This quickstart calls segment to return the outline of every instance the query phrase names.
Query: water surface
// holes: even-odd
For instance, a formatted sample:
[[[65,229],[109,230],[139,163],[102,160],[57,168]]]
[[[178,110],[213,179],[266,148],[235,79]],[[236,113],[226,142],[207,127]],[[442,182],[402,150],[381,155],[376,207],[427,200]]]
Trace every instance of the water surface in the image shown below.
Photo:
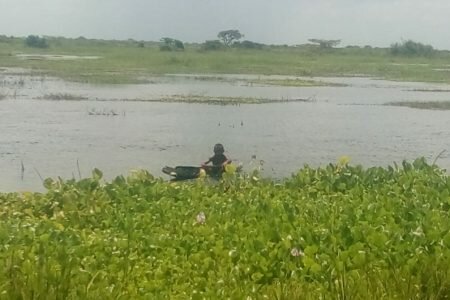
[[[201,81],[190,78],[166,78],[157,83],[134,85],[97,86],[68,83],[55,79],[28,77],[24,75],[3,75],[0,93],[8,95],[0,103],[0,191],[42,190],[41,177],[58,177],[69,178],[89,175],[93,167],[101,169],[109,180],[118,174],[127,174],[131,168],[144,168],[158,176],[163,176],[160,170],[164,165],[198,165],[212,155],[212,146],[218,142],[224,143],[229,158],[242,162],[248,170],[262,159],[266,176],[282,177],[288,176],[306,164],[317,166],[336,161],[342,155],[351,156],[352,162],[368,166],[383,166],[424,156],[431,161],[443,150],[448,150],[437,161],[444,168],[450,167],[450,111],[421,110],[402,107],[384,106],[380,104],[395,101],[435,101],[450,100],[450,94],[443,92],[419,92],[415,89],[450,89],[446,85],[390,82],[363,78],[327,78],[322,80],[348,83],[349,87],[323,87],[301,88],[244,85],[238,81]],[[310,103],[279,103],[230,106],[116,100],[157,98],[163,95],[187,93],[222,96],[253,96],[302,98],[314,96],[317,101]],[[87,97],[87,101],[53,101],[37,98],[53,93],[76,93]],[[116,115],[91,115],[91,111],[102,112],[114,111]]]

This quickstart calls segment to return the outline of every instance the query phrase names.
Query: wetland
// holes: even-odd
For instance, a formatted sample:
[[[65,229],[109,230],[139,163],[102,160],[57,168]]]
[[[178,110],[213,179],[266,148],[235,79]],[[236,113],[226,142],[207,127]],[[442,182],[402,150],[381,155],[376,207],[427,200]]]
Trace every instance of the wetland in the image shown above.
[[[450,57],[444,52],[433,58],[413,58],[391,57],[380,49],[362,50],[337,49],[328,53],[317,53],[295,48],[276,48],[258,51],[236,50],[203,53],[195,49],[180,53],[162,53],[150,45],[142,50],[127,42],[92,42],[65,40],[60,45],[44,50],[29,49],[14,43],[0,45],[0,167],[3,171],[0,180],[0,191],[42,190],[42,178],[60,176],[64,178],[88,176],[93,168],[102,169],[107,180],[136,168],[143,168],[158,176],[162,176],[161,169],[164,165],[198,165],[211,155],[211,147],[217,142],[223,142],[228,156],[248,170],[258,166],[266,177],[283,178],[295,172],[305,164],[319,166],[337,161],[341,156],[349,156],[354,163],[366,166],[386,165],[423,156],[432,162],[441,152],[437,161],[443,168],[449,167],[450,113],[448,106],[450,99],[450,73],[433,69],[446,69]]]

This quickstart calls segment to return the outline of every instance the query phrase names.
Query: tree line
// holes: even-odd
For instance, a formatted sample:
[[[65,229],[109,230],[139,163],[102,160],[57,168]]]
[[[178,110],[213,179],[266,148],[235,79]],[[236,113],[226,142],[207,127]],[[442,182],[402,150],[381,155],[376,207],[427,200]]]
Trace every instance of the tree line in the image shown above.
[[[207,40],[199,46],[202,51],[224,50],[230,48],[251,49],[262,49],[267,45],[247,40],[241,40],[245,37],[239,30],[235,29],[220,31],[217,35],[217,39],[213,40]],[[388,50],[391,55],[398,56],[432,56],[437,52],[432,46],[410,40],[406,40],[399,43],[393,43]],[[162,51],[185,51],[185,44],[180,40],[168,37],[162,37],[159,42],[159,49]],[[50,45],[49,41],[46,37],[42,37],[35,35],[28,35],[24,40],[24,42],[27,47],[38,48],[48,48]],[[341,40],[313,39],[309,39],[310,45],[323,50],[334,48],[340,44]],[[137,42],[137,46],[143,48],[145,47],[145,43],[143,41]],[[86,38],[80,37],[78,39],[86,40]]]

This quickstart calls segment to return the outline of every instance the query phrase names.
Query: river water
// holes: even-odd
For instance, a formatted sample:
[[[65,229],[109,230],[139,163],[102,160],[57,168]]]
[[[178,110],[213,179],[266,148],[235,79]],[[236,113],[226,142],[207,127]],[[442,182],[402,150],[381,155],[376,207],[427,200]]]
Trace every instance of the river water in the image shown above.
[[[192,76],[170,76],[150,80],[148,84],[132,85],[94,85],[70,83],[53,78],[32,76],[4,70],[0,74],[1,89],[0,116],[0,191],[43,191],[41,178],[52,177],[75,178],[88,176],[94,167],[101,169],[108,180],[119,174],[127,174],[131,169],[143,168],[158,176],[164,176],[160,170],[164,165],[198,165],[212,155],[213,144],[222,142],[230,159],[240,162],[249,170],[262,164],[265,175],[279,178],[288,176],[306,164],[318,166],[337,161],[340,156],[349,156],[354,164],[387,166],[393,163],[425,156],[430,162],[443,150],[447,150],[438,158],[438,164],[444,168],[450,167],[450,111],[425,110],[381,105],[392,101],[439,101],[450,100],[450,86],[441,84],[403,83],[363,78],[315,78],[326,82],[343,83],[346,87],[285,87],[248,84],[249,77],[227,75],[226,79],[199,80]],[[315,100],[307,103],[300,102],[219,106],[220,105],[149,102],[169,95],[191,95],[236,97],[241,96],[280,99],[310,98]],[[65,101],[45,100],[46,96],[60,93],[74,94],[83,97],[84,101]]]

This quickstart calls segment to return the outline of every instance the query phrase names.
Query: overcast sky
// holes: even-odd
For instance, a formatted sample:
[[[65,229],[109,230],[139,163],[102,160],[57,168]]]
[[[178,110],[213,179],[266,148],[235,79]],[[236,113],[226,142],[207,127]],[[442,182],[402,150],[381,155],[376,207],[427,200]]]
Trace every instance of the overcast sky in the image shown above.
[[[431,45],[439,49],[450,49],[450,0],[257,0],[58,0],[0,0],[0,34],[19,36],[25,36],[30,34],[75,37],[83,36],[88,38],[117,39],[158,40],[162,37],[172,37],[187,42],[202,42],[208,39],[215,39],[219,31],[229,29],[237,29],[245,35],[245,39],[270,44],[297,44],[306,43],[309,38],[342,39],[342,45],[368,45],[386,47],[395,42],[410,39]]]

